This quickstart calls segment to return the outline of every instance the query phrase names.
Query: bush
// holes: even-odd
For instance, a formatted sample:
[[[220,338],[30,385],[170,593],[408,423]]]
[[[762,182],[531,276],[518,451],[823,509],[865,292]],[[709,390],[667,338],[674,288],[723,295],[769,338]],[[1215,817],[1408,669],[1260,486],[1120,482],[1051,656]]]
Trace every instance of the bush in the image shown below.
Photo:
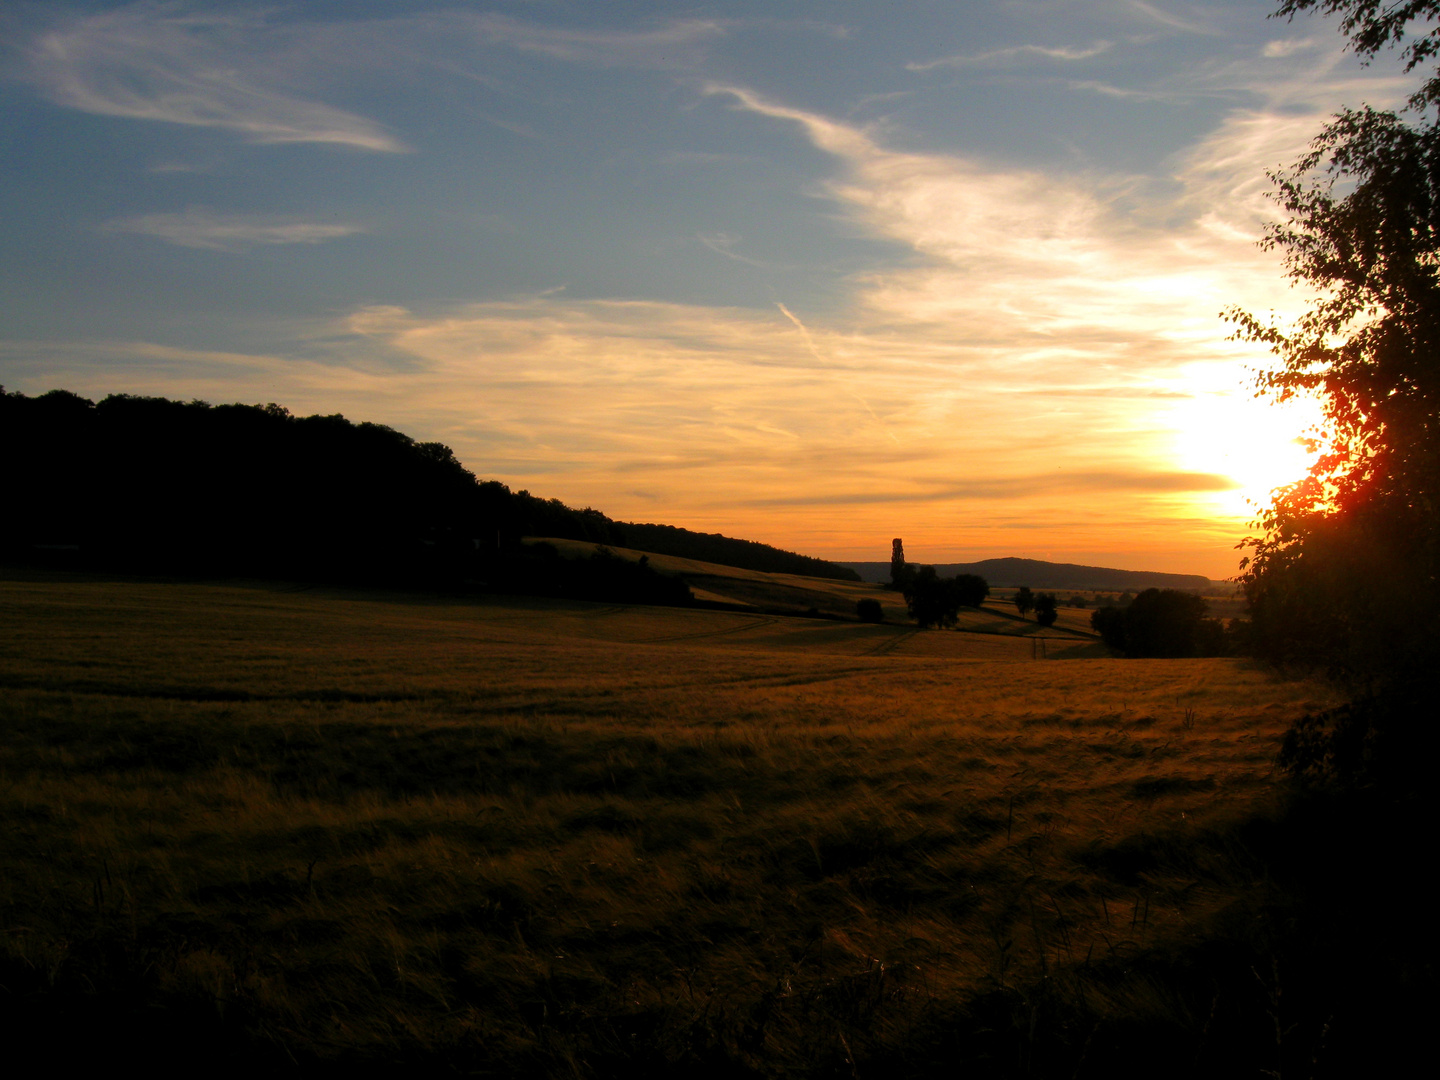
[[[1037,621],[1042,627],[1051,627],[1058,618],[1057,601],[1053,594],[1041,593],[1036,596],[1034,601]]]
[[[944,627],[954,626],[957,621],[960,607],[978,607],[989,593],[988,583],[978,575],[967,574],[952,578],[940,578],[933,566],[920,566],[910,577],[903,591],[910,613],[922,627],[936,625]]]
[[[1226,650],[1225,632],[1218,620],[1207,618],[1208,604],[1201,596],[1177,590],[1152,588],[1142,592],[1124,609],[1109,604],[1091,614],[1091,625],[1109,647],[1132,657],[1185,657],[1222,655]]]
[[[1125,647],[1125,634],[1123,613],[1121,609],[1110,603],[1093,611],[1090,621],[1092,629],[1099,634],[1106,645],[1113,650],[1123,652]]]
[[[973,574],[959,574],[953,580],[957,600],[961,606],[976,608],[982,606],[989,593],[989,587],[987,582],[983,577]]]
[[[863,622],[879,623],[883,621],[883,610],[879,601],[873,598],[866,598],[857,601],[856,608],[857,617]]]

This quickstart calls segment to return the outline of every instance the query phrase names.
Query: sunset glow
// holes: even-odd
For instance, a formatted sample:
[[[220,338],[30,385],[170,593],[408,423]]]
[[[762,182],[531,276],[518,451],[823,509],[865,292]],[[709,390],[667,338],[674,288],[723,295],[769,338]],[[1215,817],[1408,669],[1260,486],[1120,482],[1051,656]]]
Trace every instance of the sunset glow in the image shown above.
[[[1303,474],[1308,411],[1253,401],[1248,388],[1265,352],[1229,341],[1222,307],[1290,315],[1303,303],[1256,241],[1272,214],[1264,172],[1296,157],[1338,105],[1402,101],[1410,85],[1238,0],[1178,17],[1153,4],[1095,3],[862,7],[702,4],[681,19],[662,4],[438,7],[418,1],[327,6],[97,4],[30,7],[6,20],[5,143],[1,380],[7,389],[282,403],[297,413],[341,413],[449,444],[474,473],[614,516],[719,531],[833,559],[884,559],[896,534],[915,558],[938,562],[1011,555],[1222,576],[1235,572],[1234,544],[1270,490]]]
[[[1280,403],[1244,391],[1212,387],[1197,387],[1195,395],[1174,408],[1175,450],[1185,468],[1222,475],[1234,481],[1234,487],[1207,495],[1201,508],[1215,514],[1251,520],[1270,502],[1271,493],[1304,477],[1317,455],[1308,442],[1321,430],[1322,413],[1315,399],[1295,399]],[[1216,373],[1211,371],[1204,376],[1213,382]]]

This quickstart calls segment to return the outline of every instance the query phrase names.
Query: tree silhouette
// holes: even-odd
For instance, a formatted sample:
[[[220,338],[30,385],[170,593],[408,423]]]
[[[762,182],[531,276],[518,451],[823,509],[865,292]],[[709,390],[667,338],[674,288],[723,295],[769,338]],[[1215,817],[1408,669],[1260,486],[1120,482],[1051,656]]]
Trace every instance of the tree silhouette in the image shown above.
[[[873,598],[864,598],[857,601],[856,610],[857,616],[861,621],[877,623],[883,621],[883,609],[878,600]]]
[[[280,405],[219,405],[116,394],[95,403],[63,390],[32,397],[0,390],[0,460],[26,463],[6,475],[6,513],[0,515],[0,558],[67,558],[72,564],[132,571],[243,574],[324,580],[427,585],[539,580],[540,564],[515,552],[521,536],[554,537],[642,549],[761,570],[859,580],[852,570],[752,542],[664,526],[617,523],[591,507],[580,510],[490,481],[478,481],[442,443],[420,442],[378,423],[353,423],[340,415],[296,417]],[[626,570],[596,563],[592,576],[626,580],[654,596],[675,591]],[[492,564],[513,554],[521,560],[509,571]]]
[[[1049,593],[1040,593],[1034,597],[1034,606],[1037,622],[1043,627],[1049,627],[1054,624],[1058,616],[1056,596]]]
[[[1124,612],[1119,607],[1107,604],[1092,612],[1090,622],[1092,628],[1099,635],[1106,646],[1118,652],[1124,652],[1126,644]]]
[[[982,606],[989,593],[989,587],[987,581],[982,576],[974,574],[960,574],[953,579],[957,600],[961,606],[976,608]]]
[[[1108,605],[1093,611],[1090,624],[1108,647],[1132,657],[1185,657],[1221,654],[1224,650],[1224,637],[1220,622],[1207,618],[1208,604],[1201,596],[1177,590],[1152,588],[1143,591],[1125,608]]]
[[[1014,602],[1021,616],[1025,618],[1035,605],[1035,600],[1033,594],[1028,586],[1021,586],[1015,595]]]
[[[960,605],[953,586],[953,579],[941,579],[933,566],[921,566],[910,574],[903,593],[910,614],[923,629],[932,626],[953,626],[957,620]]]
[[[906,562],[901,538],[892,539],[891,575],[889,587],[894,590],[903,592],[911,581],[915,572],[913,567]]]
[[[954,578],[941,578],[933,566],[909,566],[907,571],[908,577],[903,594],[907,602],[909,613],[923,627],[936,626],[949,627],[957,624],[960,607],[978,607],[989,593],[989,586],[979,575],[960,575]]]
[[[1398,113],[1363,106],[1338,112],[1295,166],[1271,175],[1285,219],[1269,227],[1262,246],[1283,252],[1287,276],[1313,296],[1304,314],[1289,327],[1258,319],[1237,307],[1226,311],[1242,339],[1266,344],[1277,358],[1258,386],[1278,400],[1312,394],[1322,405],[1324,438],[1310,473],[1279,493],[1262,515],[1240,578],[1252,608],[1254,648],[1271,659],[1317,663],[1346,680],[1358,695],[1390,693],[1385,688],[1428,681],[1440,659],[1440,369],[1440,161],[1440,77],[1434,74]],[[1440,17],[1440,0],[1284,0],[1275,14],[1290,17],[1312,9],[1338,15],[1351,48],[1365,58],[1399,45],[1405,71],[1432,64],[1440,53],[1434,20]]]

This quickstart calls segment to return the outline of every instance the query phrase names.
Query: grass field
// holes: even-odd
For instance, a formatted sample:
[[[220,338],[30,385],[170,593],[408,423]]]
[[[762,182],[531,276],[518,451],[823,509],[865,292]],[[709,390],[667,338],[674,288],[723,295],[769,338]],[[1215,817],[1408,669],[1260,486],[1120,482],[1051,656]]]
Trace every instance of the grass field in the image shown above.
[[[1080,997],[1095,1026],[1079,1060],[1104,1060],[1099,1045],[1141,1015],[1172,1031],[1210,1031],[1203,1003],[1155,991],[1139,958],[1181,951],[1265,893],[1265,873],[1234,841],[1234,828],[1273,805],[1272,756],[1287,724],[1330,700],[1327,689],[1233,660],[1032,659],[1032,643],[1013,634],[944,632],[746,613],[510,599],[481,601],[245,586],[45,578],[13,573],[0,580],[1,978],[12,1021],[46,1032],[102,1006],[134,1033],[202,1032],[212,1045],[302,1071],[362,1062],[422,1062],[489,1075],[938,1075],[966,1055],[1002,1054],[1007,1064],[982,1075],[1036,1075],[1037,986]]]

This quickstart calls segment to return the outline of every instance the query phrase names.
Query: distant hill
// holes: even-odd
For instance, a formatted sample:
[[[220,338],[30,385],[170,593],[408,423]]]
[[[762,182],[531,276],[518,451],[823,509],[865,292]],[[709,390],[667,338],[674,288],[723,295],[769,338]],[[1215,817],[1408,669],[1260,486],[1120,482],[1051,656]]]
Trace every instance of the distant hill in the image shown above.
[[[452,582],[495,579],[495,557],[517,551],[524,536],[548,536],[631,548],[771,573],[858,580],[852,570],[759,543],[662,525],[621,523],[592,508],[578,509],[475,477],[443,443],[422,443],[381,424],[351,422],[341,415],[297,417],[281,406],[220,405],[116,394],[96,402],[59,389],[33,398],[0,389],[0,461],[7,463],[6,514],[0,517],[0,557],[49,559],[72,565],[168,573],[238,574],[355,581]],[[574,572],[573,567],[545,567],[526,555],[522,578]]]
[[[1135,590],[1150,588],[1169,588],[1194,591],[1206,590],[1211,584],[1205,576],[1098,567],[1011,557],[985,560],[973,563],[934,564],[939,575],[978,574],[993,587],[1012,587],[1024,585],[1038,589]],[[888,562],[851,562],[838,564],[857,572],[864,581],[882,583],[890,580],[890,566]]]

